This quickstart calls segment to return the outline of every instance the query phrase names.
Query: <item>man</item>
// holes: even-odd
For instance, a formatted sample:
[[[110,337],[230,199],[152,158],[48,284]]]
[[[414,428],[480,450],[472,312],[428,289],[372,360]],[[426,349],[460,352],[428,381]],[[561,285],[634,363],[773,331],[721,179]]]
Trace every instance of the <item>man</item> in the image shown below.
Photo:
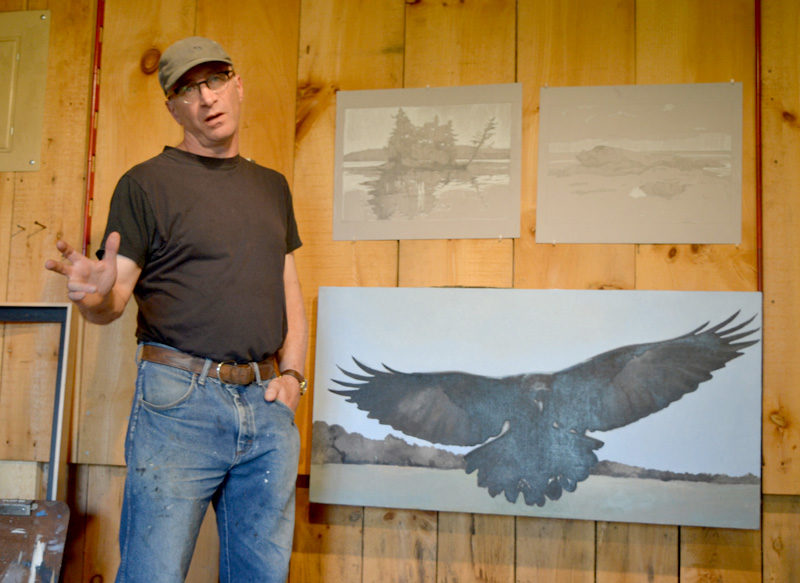
[[[239,119],[244,87],[228,55],[217,42],[196,36],[173,43],[162,55],[158,72],[169,112],[183,128],[183,142],[126,172],[115,189],[99,260],[88,259],[62,240],[56,244],[65,261],[47,261],[46,268],[66,276],[68,295],[88,321],[103,324],[119,318],[132,294],[138,303],[138,375],[125,448],[127,471],[120,532],[121,564],[116,580],[120,582],[184,581],[199,528],[209,502],[215,506],[220,544],[220,582],[284,581],[287,576],[293,530],[295,483],[300,441],[293,415],[305,386],[303,371],[307,341],[307,325],[292,251],[300,246],[288,185],[282,175],[239,157]]]

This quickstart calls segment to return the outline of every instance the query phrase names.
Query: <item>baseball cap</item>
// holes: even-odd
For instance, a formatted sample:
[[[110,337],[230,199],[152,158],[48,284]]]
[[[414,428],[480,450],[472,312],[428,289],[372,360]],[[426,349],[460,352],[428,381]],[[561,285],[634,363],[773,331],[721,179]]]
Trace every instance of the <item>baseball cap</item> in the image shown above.
[[[160,60],[158,78],[165,95],[186,72],[197,65],[208,62],[221,62],[232,65],[232,60],[219,43],[204,37],[195,36],[182,39],[169,46],[163,53]]]

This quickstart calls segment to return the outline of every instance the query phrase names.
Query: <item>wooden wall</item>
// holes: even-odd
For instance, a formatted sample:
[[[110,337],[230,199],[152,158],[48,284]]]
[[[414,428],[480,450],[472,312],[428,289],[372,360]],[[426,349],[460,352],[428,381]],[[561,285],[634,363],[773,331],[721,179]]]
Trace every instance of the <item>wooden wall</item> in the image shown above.
[[[103,41],[91,242],[99,242],[111,190],[122,171],[179,140],[179,131],[167,113],[152,66],[154,55],[178,38],[196,33],[216,37],[233,55],[246,89],[241,153],[284,172],[291,181],[304,245],[296,255],[312,327],[311,364],[318,286],[468,286],[597,289],[756,290],[763,278],[764,308],[763,522],[760,531],[747,531],[309,505],[307,489],[301,487],[291,581],[597,581],[791,581],[800,579],[800,385],[798,274],[800,161],[800,5],[788,0],[740,0],[230,0],[104,0]],[[541,86],[714,82],[742,81],[744,89],[743,224],[741,245],[551,245],[535,243],[538,95]],[[502,83],[523,82],[523,157],[521,238],[511,240],[335,242],[331,241],[335,104],[336,90]],[[0,174],[0,271],[5,301],[64,301],[63,281],[40,268],[60,235],[77,244],[82,240],[97,0],[0,0],[0,11],[49,9],[52,17],[41,171]],[[123,475],[122,445],[132,389],[134,309],[108,328],[75,324],[77,346],[69,498],[73,514],[64,580],[77,582],[112,578],[117,560],[116,539]],[[4,329],[0,374],[0,460],[46,461],[47,428],[36,422],[40,412],[25,387],[47,385],[31,361],[51,365],[52,353],[41,340],[46,330],[25,333]],[[189,580],[214,582],[216,541],[211,521],[206,521]],[[300,473],[307,473],[312,396],[305,399],[297,415],[304,446]],[[0,484],[11,471],[0,461]]]

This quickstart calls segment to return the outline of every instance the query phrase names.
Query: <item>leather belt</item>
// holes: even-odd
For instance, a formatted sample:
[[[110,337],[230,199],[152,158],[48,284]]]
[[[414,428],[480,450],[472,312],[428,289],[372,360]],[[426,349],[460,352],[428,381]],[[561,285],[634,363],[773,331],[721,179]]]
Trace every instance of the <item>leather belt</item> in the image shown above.
[[[274,358],[271,356],[261,362],[255,363],[238,364],[233,362],[213,362],[208,369],[207,375],[212,378],[216,378],[227,384],[246,385],[256,382],[256,377],[253,364],[257,365],[262,380],[267,380],[275,374]],[[141,349],[140,358],[147,361],[170,366],[194,373],[202,373],[206,363],[206,359],[175,350],[148,344],[144,344]]]

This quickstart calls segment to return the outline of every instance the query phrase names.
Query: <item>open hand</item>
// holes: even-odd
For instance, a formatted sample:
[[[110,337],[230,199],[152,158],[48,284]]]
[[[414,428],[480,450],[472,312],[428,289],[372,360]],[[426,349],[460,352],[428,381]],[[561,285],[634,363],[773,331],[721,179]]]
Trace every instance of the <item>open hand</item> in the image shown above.
[[[113,231],[106,240],[105,251],[102,260],[93,260],[80,253],[65,241],[60,240],[56,243],[56,247],[61,253],[63,261],[48,260],[45,264],[46,269],[62,274],[67,278],[67,287],[69,299],[75,302],[85,299],[87,295],[96,293],[104,297],[112,290],[117,278],[117,254],[120,243],[120,234]]]

